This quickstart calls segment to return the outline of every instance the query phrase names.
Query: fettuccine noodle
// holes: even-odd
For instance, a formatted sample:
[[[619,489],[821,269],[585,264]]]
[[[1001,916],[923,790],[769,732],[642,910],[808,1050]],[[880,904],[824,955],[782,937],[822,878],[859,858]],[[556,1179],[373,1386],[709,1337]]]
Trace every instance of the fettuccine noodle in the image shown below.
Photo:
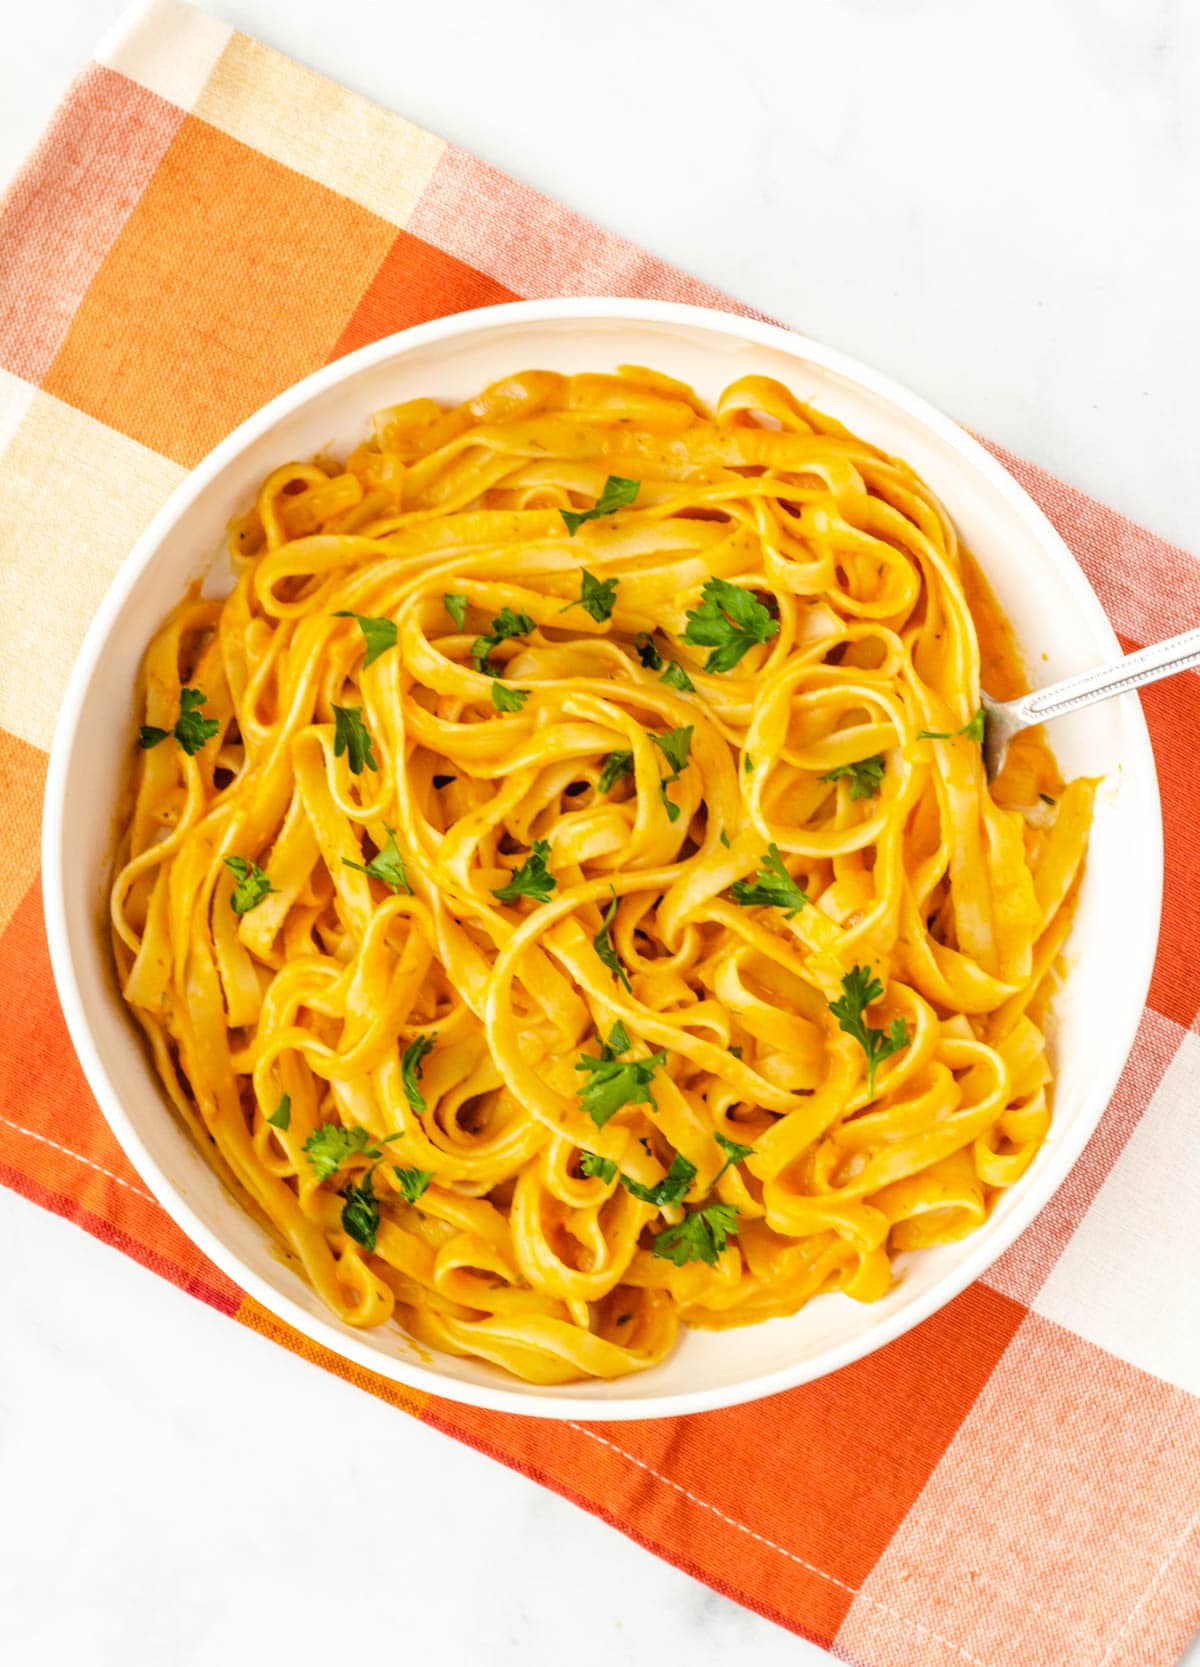
[[[211,1160],[341,1320],[366,1328],[395,1320],[425,1346],[484,1359],[537,1384],[627,1374],[664,1358],[680,1326],[727,1327],[794,1312],[821,1291],[874,1300],[890,1288],[899,1254],[967,1235],[1032,1162],[1051,1120],[1045,1014],[1084,859],[1093,783],[1062,784],[1039,737],[1019,738],[1003,776],[989,785],[979,749],[979,688],[1005,696],[1020,680],[1004,625],[940,505],[912,470],[757,376],[734,382],[711,410],[686,386],[627,366],[614,375],[522,372],[453,411],[419,399],[384,412],[351,457],[281,466],[230,532],[236,584],[224,601],[189,593],[153,640],[143,667],[144,728],[111,904],[118,977],[175,1107]]]

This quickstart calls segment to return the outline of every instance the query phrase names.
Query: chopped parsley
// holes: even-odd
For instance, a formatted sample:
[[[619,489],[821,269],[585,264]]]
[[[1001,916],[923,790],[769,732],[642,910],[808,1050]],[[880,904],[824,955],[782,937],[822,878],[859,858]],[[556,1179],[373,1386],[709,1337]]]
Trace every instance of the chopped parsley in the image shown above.
[[[225,866],[235,875],[237,882],[231,894],[230,902],[233,912],[240,917],[251,911],[271,893],[275,891],[263,869],[255,862],[239,856],[231,856],[224,859]]]
[[[956,730],[939,732],[924,730],[918,732],[917,739],[947,739],[961,736],[978,744],[983,743],[986,718],[985,709],[981,706],[964,726]]]
[[[681,692],[694,692],[695,686],[682,665],[676,662],[669,662],[662,674],[659,681]]]
[[[372,739],[362,719],[362,707],[342,707],[334,704],[333,709],[335,717],[334,756],[339,757],[346,752],[350,771],[355,774],[361,774],[364,768],[378,772],[379,765],[372,752]]]
[[[463,594],[447,593],[443,595],[443,604],[447,612],[459,630],[463,630],[468,602],[467,596]]]
[[[341,1193],[344,1202],[341,1214],[341,1226],[349,1237],[370,1252],[375,1250],[380,1217],[378,1205],[373,1188],[373,1170],[367,1170],[360,1183],[348,1183]]]
[[[580,512],[564,510],[560,512],[570,536],[574,537],[580,526],[585,522],[605,516],[630,505],[636,500],[640,487],[640,482],[617,476],[609,475],[600,495],[590,510]]]
[[[597,792],[607,793],[621,777],[632,772],[634,768],[634,760],[632,751],[617,750],[606,755],[597,784]]]
[[[597,1178],[610,1184],[616,1175],[618,1166],[615,1161],[586,1150],[581,1152],[580,1165],[583,1176]]]
[[[852,802],[873,797],[880,791],[886,768],[886,761],[883,755],[874,755],[855,762],[839,766],[817,778],[822,782],[833,783],[848,776],[851,780],[850,797]]]
[[[432,1172],[413,1167],[405,1168],[393,1166],[393,1172],[400,1186],[401,1191],[409,1203],[415,1204],[427,1189],[433,1177]]]
[[[491,683],[491,702],[498,713],[519,712],[523,707],[531,691],[507,687],[497,679]]]
[[[372,1138],[366,1129],[358,1125],[347,1127],[332,1123],[325,1123],[316,1128],[304,1143],[303,1149],[319,1179],[324,1180],[331,1176],[346,1159],[359,1154],[373,1159],[381,1156],[379,1149],[372,1145]]]
[[[284,1093],[274,1111],[265,1118],[267,1123],[281,1130],[286,1131],[290,1128],[291,1114],[291,1100],[288,1094]]]
[[[394,894],[403,893],[413,895],[412,887],[408,880],[403,859],[396,844],[394,831],[385,825],[388,838],[385,845],[367,865],[343,858],[344,864],[368,876],[378,879],[387,885]]]
[[[426,1102],[419,1085],[422,1075],[422,1063],[425,1057],[432,1049],[436,1040],[436,1031],[417,1035],[404,1051],[401,1064],[402,1087],[408,1104],[417,1113],[425,1112]]]
[[[738,1232],[736,1207],[716,1202],[685,1215],[682,1221],[657,1234],[652,1241],[651,1249],[654,1256],[667,1259],[679,1268],[692,1260],[714,1265],[725,1248],[728,1236]]]
[[[365,616],[350,610],[338,610],[334,617],[356,619],[360,627],[366,644],[364,669],[368,668],[385,652],[396,645],[398,638],[398,628],[395,622],[389,618]]]
[[[690,749],[694,726],[689,725],[665,731],[662,735],[651,735],[651,739],[662,752],[672,769],[671,781],[676,780],[689,761]]]
[[[540,903],[548,902],[557,882],[546,867],[546,859],[549,853],[549,841],[533,839],[530,855],[504,886],[493,889],[493,894],[500,902],[513,903],[523,896]]]
[[[752,881],[737,881],[730,887],[733,901],[744,907],[760,906],[781,908],[787,911],[785,917],[790,919],[808,903],[807,895],[794,881],[786,868],[777,845],[772,841]]]
[[[754,1154],[754,1146],[740,1144],[731,1140],[717,1130],[714,1134],[714,1139],[725,1155],[724,1160],[711,1185],[714,1190],[727,1169]]]
[[[505,607],[492,620],[492,629],[490,633],[477,637],[470,646],[470,656],[479,672],[494,677],[498,675],[490,660],[491,653],[501,642],[513,638],[527,635],[536,629],[536,622],[529,616]]]
[[[626,971],[615,948],[611,933],[611,928],[618,906],[614,888],[612,901],[604,915],[601,930],[593,937],[593,945],[601,961],[610,971],[627,992],[631,992],[631,985]]]
[[[589,1077],[579,1095],[582,1106],[598,1127],[602,1127],[625,1104],[656,1104],[650,1086],[654,1071],[666,1062],[666,1051],[659,1051],[643,1059],[622,1062],[617,1056],[631,1048],[630,1038],[623,1025],[618,1022],[611,1033],[607,1044],[601,1044],[600,1058],[583,1055],[574,1068]]]
[[[581,569],[581,596],[568,603],[559,612],[565,612],[576,606],[581,606],[598,624],[610,620],[615,604],[618,585],[618,579],[600,580],[586,569]]]
[[[653,641],[652,635],[643,631],[635,637],[635,649],[642,666],[651,670],[661,670],[664,662]]]
[[[866,1057],[868,1096],[873,1096],[876,1067],[910,1042],[905,1019],[894,1018],[887,1032],[866,1024],[866,1008],[883,997],[884,987],[868,967],[856,965],[842,979],[843,997],[829,1003],[830,1010],[838,1021],[839,1029],[859,1043]]]
[[[722,578],[712,577],[702,587],[702,601],[698,607],[688,611],[686,628],[681,639],[689,644],[711,648],[703,669],[707,672],[730,672],[750,648],[766,642],[779,632],[779,623],[751,592]]]
[[[620,1184],[633,1196],[647,1203],[658,1206],[678,1203],[684,1197],[696,1174],[696,1167],[681,1154],[676,1152],[666,1176],[652,1186],[646,1186],[621,1173]]]
[[[198,709],[206,703],[208,698],[204,692],[195,688],[182,688],[180,698],[180,713],[171,731],[152,726],[140,726],[137,745],[144,750],[154,747],[173,734],[181,748],[190,756],[194,756],[206,742],[217,734],[220,728],[219,720],[200,717]]]

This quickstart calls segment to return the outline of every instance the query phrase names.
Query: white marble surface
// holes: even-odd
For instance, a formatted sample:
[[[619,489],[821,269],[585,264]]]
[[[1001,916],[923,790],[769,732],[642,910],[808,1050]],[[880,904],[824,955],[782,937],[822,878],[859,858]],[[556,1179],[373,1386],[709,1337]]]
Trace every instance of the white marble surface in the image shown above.
[[[213,8],[241,28],[418,120],[757,306],[883,367],[956,415],[1185,545],[1200,546],[1200,471],[1195,470],[1200,256],[1200,8],[1186,0],[712,0],[504,0],[338,0],[215,0]],[[705,1590],[571,1506],[267,1344],[9,1193],[0,1193],[0,1654],[23,1667],[192,1667],[410,1656],[433,1666],[625,1662],[822,1663],[823,1654]],[[0,64],[0,178],[12,171],[119,5],[116,0],[44,0],[6,9]]]

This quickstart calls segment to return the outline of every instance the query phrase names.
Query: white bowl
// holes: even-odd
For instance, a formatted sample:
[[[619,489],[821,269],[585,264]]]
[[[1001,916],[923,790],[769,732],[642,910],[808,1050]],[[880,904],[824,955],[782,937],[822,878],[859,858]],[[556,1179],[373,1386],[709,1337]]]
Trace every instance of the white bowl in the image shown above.
[[[709,396],[747,372],[769,375],[915,467],[944,501],[1011,619],[1034,682],[1044,683],[1117,656],[1120,649],[1096,597],[1060,537],[1011,477],[967,433],[904,389],[833,350],[775,327],[694,307],[644,301],[576,299],[514,304],[457,315],[383,339],[323,369],[277,397],[222,442],[175,491],[127,557],[91,626],[69,683],[54,742],[46,791],[43,884],[52,962],[66,1019],[87,1078],[111,1127],[143,1179],[176,1222],[226,1274],[294,1328],[365,1367],[430,1392],[501,1410],[560,1418],[629,1419],[704,1411],[784,1390],[862,1358],[926,1318],[982,1275],[1062,1183],[1105,1108],[1134,1037],[1154,956],[1161,891],[1161,823],[1152,755],[1138,699],[1131,695],[1057,722],[1052,737],[1065,775],[1102,775],[1086,876],[1068,949],[1070,973],[1058,1004],[1056,1113],[1048,1138],[1027,1175],[1004,1196],[983,1229],[961,1242],[902,1258],[898,1283],[881,1302],[863,1306],[840,1294],[821,1296],[797,1315],[723,1333],[688,1332],[663,1364],[615,1382],[544,1388],[523,1384],[482,1363],[429,1354],[393,1327],[356,1331],[335,1319],[223,1187],[170,1109],[115,985],[106,919],[115,796],[127,769],[134,680],[147,642],[188,583],[211,569],[227,523],[275,464],[362,439],[373,410],[419,394],[455,402],[514,369],[606,370],[631,361],[667,371]]]

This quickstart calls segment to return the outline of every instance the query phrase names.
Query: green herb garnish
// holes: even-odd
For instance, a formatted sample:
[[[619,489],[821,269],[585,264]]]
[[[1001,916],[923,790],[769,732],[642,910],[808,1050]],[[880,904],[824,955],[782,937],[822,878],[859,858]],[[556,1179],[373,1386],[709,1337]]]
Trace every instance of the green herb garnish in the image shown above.
[[[580,1167],[583,1175],[587,1177],[598,1178],[609,1184],[617,1174],[617,1163],[613,1160],[585,1150],[581,1152]]]
[[[412,887],[408,880],[403,859],[396,844],[394,831],[385,825],[388,838],[385,845],[367,865],[343,858],[344,864],[364,874],[378,879],[387,885],[394,894],[403,893],[413,895]]]
[[[740,1144],[729,1139],[718,1131],[714,1133],[715,1141],[726,1156],[711,1185],[713,1190],[728,1168],[753,1155],[755,1147]],[[740,1059],[740,1049],[737,1055]]]
[[[652,1186],[646,1186],[621,1173],[620,1184],[633,1196],[644,1202],[655,1205],[676,1204],[684,1197],[696,1174],[696,1167],[681,1154],[676,1152],[666,1176]]]
[[[490,633],[477,637],[470,646],[470,656],[479,672],[494,677],[499,674],[489,661],[492,650],[505,640],[529,634],[536,629],[536,622],[529,616],[505,607],[492,620],[492,629]]]
[[[204,692],[195,688],[182,688],[180,698],[180,713],[172,730],[166,730],[153,726],[143,726],[139,729],[138,744],[141,749],[152,748],[173,734],[181,748],[190,756],[194,756],[206,742],[217,734],[220,728],[219,720],[199,717],[198,709],[206,703],[208,698]]]
[[[380,1217],[379,1211],[373,1188],[373,1170],[368,1170],[363,1176],[360,1183],[348,1183],[341,1193],[344,1202],[341,1214],[341,1226],[349,1237],[370,1252],[375,1250]]]
[[[494,708],[501,713],[519,712],[523,707],[531,691],[508,687],[496,679],[491,685],[491,697]]]
[[[670,662],[662,673],[660,681],[680,692],[694,692],[695,686],[685,670],[678,662]]]
[[[903,1018],[895,1018],[886,1032],[866,1024],[866,1008],[883,997],[884,986],[872,973],[869,967],[856,965],[841,979],[843,996],[828,1005],[838,1021],[839,1029],[858,1042],[866,1057],[868,1097],[873,1096],[876,1067],[909,1043],[907,1024]]]
[[[275,1109],[265,1119],[267,1123],[281,1130],[286,1131],[290,1128],[291,1112],[291,1100],[288,1094],[284,1093]]]
[[[336,759],[346,752],[350,771],[357,775],[365,768],[378,772],[379,766],[372,752],[372,739],[362,719],[362,707],[344,707],[333,705],[335,720],[334,753]]]
[[[671,1261],[678,1268],[693,1260],[713,1266],[725,1248],[728,1236],[738,1232],[736,1207],[717,1203],[686,1214],[681,1222],[657,1234],[651,1243],[652,1255]]]
[[[436,1040],[436,1031],[417,1035],[405,1049],[401,1063],[402,1086],[408,1104],[417,1113],[425,1112],[426,1102],[419,1086],[423,1072],[422,1063],[426,1055],[432,1050]]]
[[[444,593],[443,598],[443,604],[447,612],[459,630],[463,630],[468,602],[467,595],[455,593]]]
[[[697,608],[688,611],[686,628],[681,639],[690,644],[709,647],[710,651],[703,669],[707,672],[727,672],[733,669],[752,646],[764,643],[779,632],[779,623],[751,592],[724,579],[714,577],[706,581],[702,589],[702,602]]]
[[[564,510],[560,512],[570,536],[574,537],[580,525],[588,521],[605,516],[631,504],[636,500],[640,487],[640,482],[617,476],[610,475],[606,480],[604,487],[594,506],[589,510],[580,512]]]
[[[371,1144],[371,1137],[364,1127],[357,1125],[346,1127],[331,1122],[319,1126],[304,1143],[303,1149],[319,1179],[324,1180],[333,1174],[347,1158],[358,1155],[376,1158],[381,1156],[379,1149]]]
[[[398,637],[398,627],[391,618],[366,616],[349,610],[338,610],[333,617],[355,619],[359,623],[366,645],[364,669],[368,668],[385,652],[396,645]]]
[[[850,797],[853,802],[877,795],[881,787],[886,768],[886,761],[883,755],[874,755],[855,762],[839,766],[817,778],[824,783],[833,783],[842,778],[851,777]]]
[[[983,743],[986,718],[985,710],[981,705],[967,724],[954,731],[940,732],[922,730],[918,732],[917,739],[944,739],[963,737],[978,744]]]
[[[598,624],[610,620],[615,604],[618,585],[618,579],[600,580],[586,569],[581,569],[581,596],[565,605],[559,612],[565,612],[576,606],[581,606]]]
[[[627,992],[631,992],[631,985],[628,976],[615,948],[611,933],[611,928],[617,909],[617,899],[614,888],[612,902],[603,917],[603,921],[600,931],[593,937],[593,945],[601,961],[613,974]]]
[[[402,1193],[410,1204],[415,1204],[427,1189],[433,1177],[432,1172],[413,1167],[407,1168],[393,1166],[393,1172],[399,1182]]]
[[[602,1127],[625,1104],[656,1104],[650,1086],[653,1072],[666,1061],[666,1051],[659,1051],[643,1059],[622,1062],[616,1056],[627,1051],[631,1044],[624,1026],[618,1022],[611,1033],[607,1044],[602,1044],[599,1058],[585,1055],[576,1063],[575,1070],[588,1074],[588,1081],[580,1091],[581,1104],[598,1127]]]
[[[634,770],[634,760],[632,751],[612,751],[605,757],[597,784],[597,792],[604,793],[609,792],[617,780]]]
[[[635,638],[635,649],[643,667],[653,670],[661,670],[663,666],[663,661],[649,633],[641,632]]]
[[[744,907],[761,906],[782,908],[787,911],[785,918],[791,918],[808,903],[807,895],[796,883],[787,870],[777,845],[772,841],[752,881],[737,881],[730,887],[733,901]]]
[[[269,894],[275,891],[263,869],[255,862],[239,856],[231,856],[224,859],[225,866],[235,875],[237,882],[231,894],[230,901],[233,912],[240,917],[252,910]]]
[[[557,882],[546,867],[546,859],[549,853],[549,841],[534,839],[530,855],[504,886],[493,889],[493,895],[503,903],[515,903],[519,897],[527,897],[539,903],[548,902]]]

